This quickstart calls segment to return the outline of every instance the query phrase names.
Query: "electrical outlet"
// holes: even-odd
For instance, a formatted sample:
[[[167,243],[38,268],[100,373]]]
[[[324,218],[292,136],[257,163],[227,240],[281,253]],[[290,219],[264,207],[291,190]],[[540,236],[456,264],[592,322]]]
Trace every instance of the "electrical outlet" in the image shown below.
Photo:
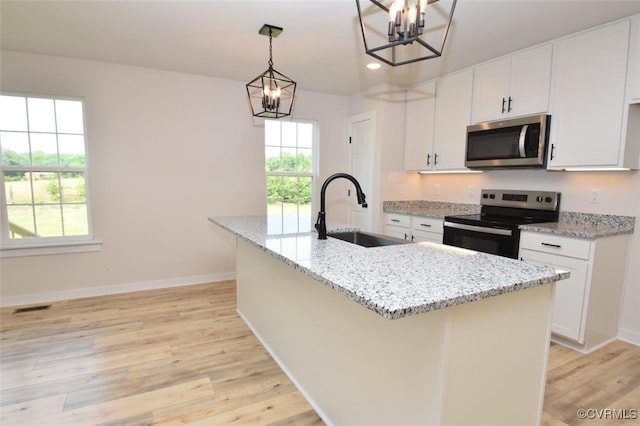
[[[600,189],[596,188],[592,188],[591,191],[590,199],[590,203],[592,203],[596,204],[600,203]]]
[[[441,194],[441,189],[440,184],[434,184],[434,193],[437,197],[438,196]]]

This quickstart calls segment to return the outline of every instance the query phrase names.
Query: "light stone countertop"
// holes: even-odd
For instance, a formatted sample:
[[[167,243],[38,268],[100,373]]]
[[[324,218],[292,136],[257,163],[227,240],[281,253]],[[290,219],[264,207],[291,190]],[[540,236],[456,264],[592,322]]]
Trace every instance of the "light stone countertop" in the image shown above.
[[[592,239],[625,234],[632,234],[634,231],[635,217],[574,212],[560,212],[560,217],[558,222],[541,223],[524,225],[518,227],[522,230],[579,238]]]
[[[316,232],[292,229],[290,234],[271,216],[239,216],[235,217],[210,217],[210,221],[300,271],[386,318],[394,319],[470,302],[476,300],[537,286],[568,278],[569,272],[559,272],[550,267],[530,264],[513,259],[432,243],[416,243],[367,248],[332,238],[318,241]],[[350,228],[328,223],[328,232]]]
[[[553,234],[570,237],[592,239],[625,234],[632,234],[634,231],[635,217],[627,216],[560,211],[559,222],[538,223],[518,226],[522,230]],[[474,214],[480,213],[481,205],[420,200],[412,200],[408,201],[383,201],[383,209],[384,213],[393,213],[435,218],[443,218],[450,215]]]

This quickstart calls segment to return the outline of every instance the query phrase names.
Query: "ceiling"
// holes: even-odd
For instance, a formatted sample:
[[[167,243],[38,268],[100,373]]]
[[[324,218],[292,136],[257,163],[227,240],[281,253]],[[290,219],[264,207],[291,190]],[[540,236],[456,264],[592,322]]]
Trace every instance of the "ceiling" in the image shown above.
[[[273,59],[275,69],[296,81],[300,90],[349,95],[383,83],[406,87],[439,75],[557,37],[640,12],[640,0],[564,0],[458,0],[451,29],[442,57],[398,67],[383,66],[377,71],[368,70],[365,65],[374,60],[364,53],[355,0],[252,0],[148,1],[90,0],[9,1],[1,0],[0,5],[0,39],[2,49],[30,52],[118,63],[248,82],[267,69],[269,39],[257,33],[264,23],[284,27],[283,33],[273,40]],[[361,0],[363,7],[369,7],[369,0]]]

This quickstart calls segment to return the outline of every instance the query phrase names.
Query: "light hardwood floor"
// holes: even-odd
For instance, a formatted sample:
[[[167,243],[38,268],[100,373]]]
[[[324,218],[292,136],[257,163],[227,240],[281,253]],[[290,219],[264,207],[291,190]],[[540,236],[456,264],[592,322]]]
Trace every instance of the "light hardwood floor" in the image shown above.
[[[163,425],[186,424],[214,425],[232,423],[240,424],[319,425],[322,421],[275,363],[235,312],[235,282],[228,282],[56,302],[48,310],[14,313],[15,307],[0,309],[0,425]],[[584,356],[557,345],[551,347],[544,420],[547,425],[582,424],[576,414],[578,408],[640,409],[640,348],[621,342],[616,342],[588,356]],[[587,420],[590,425],[598,422]]]

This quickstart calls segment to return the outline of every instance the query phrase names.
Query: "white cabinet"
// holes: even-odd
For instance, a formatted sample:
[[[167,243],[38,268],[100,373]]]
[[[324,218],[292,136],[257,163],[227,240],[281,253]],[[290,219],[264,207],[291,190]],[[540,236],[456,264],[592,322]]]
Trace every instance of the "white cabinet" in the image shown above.
[[[476,123],[532,114],[542,113],[548,111],[551,74],[552,44],[548,44],[527,50],[490,62],[476,66],[474,70],[473,85],[473,106],[472,121]]]
[[[593,167],[625,167],[622,131],[630,24],[627,20],[559,40],[554,44],[553,95],[551,103],[551,146],[549,150],[548,168]],[[632,166],[637,167],[637,159]]]
[[[589,351],[615,338],[617,334],[619,312],[623,289],[629,240],[628,234],[591,240],[524,231],[521,235],[520,246],[520,258],[527,262],[552,266],[558,269],[571,272],[570,279],[559,281],[556,286],[552,326],[553,340],[582,351]]]
[[[421,242],[428,241],[438,243],[442,243],[443,231],[443,219],[431,218],[393,213],[386,213],[385,217],[384,234],[395,237],[400,238],[414,242]]]
[[[630,102],[636,103],[640,103],[640,15],[636,15],[631,21],[631,32],[629,54],[629,89],[630,87],[629,96]]]
[[[443,239],[443,219],[431,218],[415,216],[411,216],[411,233],[412,241],[417,242],[423,242],[427,241],[441,244]]]
[[[436,80],[432,80],[408,90],[405,106],[405,148],[404,167],[406,171],[419,171],[431,168],[433,152],[433,126],[435,114]]]
[[[411,238],[411,217],[407,215],[391,213],[386,213],[385,215],[384,234],[387,235],[408,240]]]
[[[467,170],[464,165],[466,144],[466,126],[470,124],[472,89],[472,69],[449,74],[434,80],[430,81],[408,90],[405,115],[405,160],[404,167],[406,171],[442,171]]]
[[[471,116],[472,89],[473,81],[473,70],[469,69],[445,75],[437,80],[435,119],[434,124],[434,170],[469,170],[464,166],[466,153],[466,127],[470,124]]]

